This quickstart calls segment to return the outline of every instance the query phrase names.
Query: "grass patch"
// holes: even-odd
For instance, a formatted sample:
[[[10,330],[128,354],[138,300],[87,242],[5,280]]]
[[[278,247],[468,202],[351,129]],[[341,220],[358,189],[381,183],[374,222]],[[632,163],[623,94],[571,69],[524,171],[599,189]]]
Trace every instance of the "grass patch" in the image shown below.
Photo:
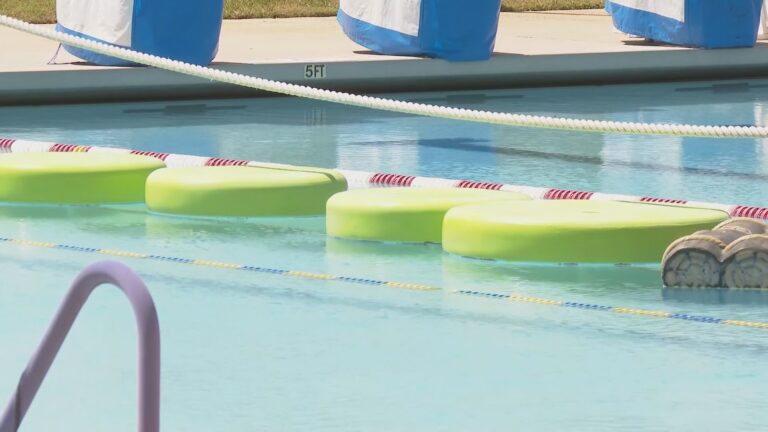
[[[604,8],[604,0],[502,0],[502,10],[508,12],[536,11],[555,10],[597,9]]]
[[[271,18],[325,16],[331,16],[335,14],[338,6],[338,0],[225,0],[225,18],[230,19],[257,18]],[[55,23],[55,0],[0,0],[0,13],[18,18],[32,23]],[[576,9],[599,8],[603,7],[603,0],[503,0],[503,11],[532,11],[566,9]]]
[[[338,7],[338,0],[225,0],[225,18],[230,19],[253,18],[271,18],[334,16]]]
[[[54,23],[56,19],[55,6],[55,0],[0,0],[0,14],[8,15],[25,21],[38,24],[49,23]]]

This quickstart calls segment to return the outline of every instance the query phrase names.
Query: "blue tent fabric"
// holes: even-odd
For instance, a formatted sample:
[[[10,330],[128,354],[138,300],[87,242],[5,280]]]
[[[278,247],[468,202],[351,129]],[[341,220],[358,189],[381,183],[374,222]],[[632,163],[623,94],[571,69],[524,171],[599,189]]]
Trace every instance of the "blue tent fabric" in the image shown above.
[[[720,48],[753,47],[756,42],[763,0],[606,0],[605,10],[612,16],[614,27],[625,33],[675,45],[705,48]],[[679,3],[683,12],[681,16],[662,12],[661,9],[669,9],[671,3]]]
[[[79,48],[67,45],[63,45],[65,50],[74,56],[92,64],[108,66],[129,66],[133,64],[120,59]],[[58,23],[55,30],[89,40],[100,42],[115,46],[115,45],[102,40],[70,29]]]
[[[398,21],[397,17],[377,18],[374,13],[369,13],[371,0],[342,0],[337,17],[344,32],[353,41],[375,52],[388,55],[406,55],[434,57],[454,61],[463,61],[486,60],[492,55],[497,32],[501,0],[476,0],[470,3],[465,0],[413,0],[409,2],[419,8],[416,30],[411,34],[381,25],[374,21]],[[380,9],[376,11],[378,15],[385,14],[392,15],[392,9],[388,9],[389,4],[397,5],[403,0],[377,0]],[[365,10],[366,14],[374,15],[374,19],[370,20],[362,19],[349,11],[353,9],[356,11]]]
[[[223,0],[133,0],[133,7],[126,19],[130,24],[129,43],[119,43],[94,36],[68,27],[60,21],[56,27],[60,31],[112,45],[126,47],[144,53],[155,55],[198,65],[209,65],[217,54],[223,16]],[[100,65],[122,66],[131,64],[122,60],[66,45],[63,47],[71,54],[88,62]],[[59,0],[66,7],[88,7],[88,0]],[[85,21],[99,18],[92,16],[86,16],[74,19],[75,24],[88,28],[93,26]],[[65,21],[74,21],[70,14]],[[104,2],[117,0],[94,0]]]
[[[223,0],[141,0],[133,11],[133,47],[137,50],[194,64],[208,65],[216,55],[223,18]]]

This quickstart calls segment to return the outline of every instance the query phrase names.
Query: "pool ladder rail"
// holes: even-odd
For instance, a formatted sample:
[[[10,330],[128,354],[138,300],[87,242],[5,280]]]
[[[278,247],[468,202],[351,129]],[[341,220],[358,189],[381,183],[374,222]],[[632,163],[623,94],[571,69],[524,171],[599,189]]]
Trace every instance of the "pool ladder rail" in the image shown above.
[[[80,311],[92,292],[98,287],[104,284],[116,285],[127,297],[132,306],[137,323],[139,348],[138,391],[138,416],[137,431],[142,432],[159,432],[160,410],[160,342],[159,325],[155,305],[146,286],[136,273],[125,265],[114,261],[101,261],[90,265],[81,271],[72,284],[37,350],[29,362],[0,420],[0,432],[16,432],[20,425],[50,367]]]

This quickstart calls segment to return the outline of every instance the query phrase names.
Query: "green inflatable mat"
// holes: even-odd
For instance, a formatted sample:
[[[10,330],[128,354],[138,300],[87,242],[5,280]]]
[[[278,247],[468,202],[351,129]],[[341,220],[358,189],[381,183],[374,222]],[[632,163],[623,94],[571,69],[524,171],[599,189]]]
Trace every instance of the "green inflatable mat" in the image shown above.
[[[479,204],[454,208],[447,213],[444,221],[443,246],[445,251],[459,255],[487,259],[534,262],[589,263],[638,263],[659,262],[667,246],[678,238],[699,230],[710,229],[729,217],[726,212],[704,209],[637,203],[598,201],[531,201]]]
[[[144,202],[145,179],[152,172],[165,166],[161,160],[146,156],[117,153],[13,153],[0,155],[0,201],[22,203],[55,204],[111,204]]]
[[[147,204],[151,211],[168,214],[198,216],[239,217],[274,217],[323,215],[328,198],[338,192],[346,190],[347,184],[343,176],[336,171],[312,168],[294,167],[278,167],[225,166],[218,167],[170,168],[156,171],[147,180],[146,188]]]
[[[329,235],[341,238],[401,242],[441,242],[443,218],[446,212],[453,207],[481,202],[512,200],[530,200],[527,196],[518,193],[488,190],[471,189],[429,188],[377,188],[353,190],[335,195],[328,201],[327,212],[327,231]]]

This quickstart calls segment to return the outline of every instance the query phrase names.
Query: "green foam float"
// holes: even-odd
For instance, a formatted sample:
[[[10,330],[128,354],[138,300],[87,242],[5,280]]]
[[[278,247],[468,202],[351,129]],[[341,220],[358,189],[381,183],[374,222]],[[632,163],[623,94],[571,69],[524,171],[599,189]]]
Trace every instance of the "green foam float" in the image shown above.
[[[12,153],[0,155],[0,201],[19,203],[50,204],[116,204],[144,202],[145,182],[150,173],[165,166],[161,160],[147,156],[113,153]]]
[[[607,201],[564,201],[500,202],[456,207],[447,213],[444,221],[443,246],[445,251],[458,255],[486,259],[533,262],[590,263],[638,263],[659,262],[667,246],[677,238],[699,230],[710,229],[729,217],[722,211],[675,206]]]
[[[151,211],[177,215],[226,217],[274,217],[323,215],[327,201],[334,194],[347,189],[346,179],[338,171],[298,167],[278,167],[225,166],[219,167],[172,168],[155,171],[147,180],[146,187],[147,204]]]

